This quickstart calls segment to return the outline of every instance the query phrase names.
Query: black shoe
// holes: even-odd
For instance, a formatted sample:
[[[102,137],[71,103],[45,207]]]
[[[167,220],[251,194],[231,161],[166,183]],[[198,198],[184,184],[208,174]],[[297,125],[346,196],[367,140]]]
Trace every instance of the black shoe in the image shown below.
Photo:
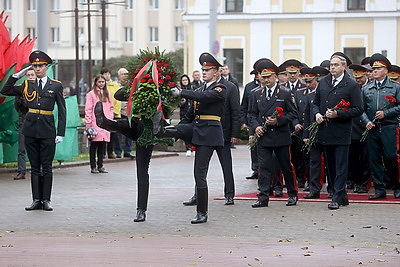
[[[287,206],[293,206],[297,204],[298,198],[297,196],[292,196],[294,197],[289,197],[287,202],[286,205]]]
[[[363,193],[368,193],[368,191],[365,186],[357,186],[357,192],[355,188],[354,192],[356,193],[360,193],[358,194]]]
[[[274,192],[273,189],[270,189],[269,194],[269,196],[274,196]]]
[[[339,204],[337,202],[333,202],[332,200],[332,202],[328,204],[328,209],[332,210],[339,209]]]
[[[258,179],[258,172],[253,172],[251,176],[246,177],[246,179]]]
[[[302,182],[298,182],[298,188],[304,188],[305,186],[306,185]]]
[[[320,198],[320,194],[318,193],[310,193],[306,195],[304,195],[304,199],[316,199]]]
[[[395,191],[394,189],[394,198],[398,199],[399,197],[400,199],[400,189],[396,189]]]
[[[35,199],[29,207],[25,207],[25,210],[28,211],[37,210],[41,210],[43,207],[43,205],[41,201],[36,199]]]
[[[138,208],[137,211],[136,217],[134,218],[134,222],[141,222],[145,221],[146,216],[145,211],[145,210]]]
[[[193,206],[197,204],[197,197],[195,196],[193,196],[189,201],[183,202],[183,205],[186,206]]]
[[[347,189],[354,189],[355,186],[353,182],[347,184]]]
[[[98,170],[99,173],[108,173],[108,171],[106,171],[104,167],[100,168]]]
[[[253,206],[250,207],[254,208],[267,207],[268,207],[268,201],[263,201],[257,200],[257,202],[251,205]]]
[[[329,192],[327,197],[330,198],[334,197],[333,196],[333,193],[331,192]]]
[[[117,153],[116,158],[122,158],[120,154],[119,156]]]
[[[48,200],[44,200],[43,203],[43,210],[46,211],[53,211],[53,207],[51,206],[51,202]]]
[[[96,103],[94,110],[95,117],[96,119],[96,123],[98,127],[101,127],[103,125],[105,117],[104,115],[102,101],[101,103],[100,101]]]
[[[369,197],[368,199],[370,200],[385,199],[386,197],[386,193],[375,193],[375,194]]]
[[[348,206],[349,204],[349,202],[348,197],[346,197],[340,202],[338,202],[339,205],[344,206]]]
[[[92,168],[91,171],[91,173],[99,173],[99,172],[96,168]]]
[[[20,180],[25,179],[25,174],[23,173],[19,173],[12,179],[16,180]]]
[[[234,201],[233,197],[227,197],[225,203],[225,205],[234,205]]]
[[[197,214],[195,218],[191,221],[191,224],[198,224],[207,222],[208,217],[206,212],[197,212]]]
[[[124,153],[123,156],[125,158],[131,158],[131,159],[135,158],[135,155],[134,155],[130,153]]]
[[[275,197],[282,197],[283,195],[283,194],[282,190],[276,190],[275,193]]]
[[[305,186],[303,190],[305,192],[309,192],[310,191],[310,187],[309,186]]]

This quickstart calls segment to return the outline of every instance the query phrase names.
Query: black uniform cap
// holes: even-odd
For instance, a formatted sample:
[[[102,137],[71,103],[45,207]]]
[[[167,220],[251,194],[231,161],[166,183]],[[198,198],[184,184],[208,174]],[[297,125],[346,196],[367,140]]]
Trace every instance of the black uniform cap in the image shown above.
[[[392,79],[393,79],[397,80],[400,76],[400,67],[396,65],[392,65],[389,74],[388,72],[388,76]]]
[[[308,67],[304,67],[300,69],[300,72],[303,77],[303,79],[307,82],[312,80],[317,77],[313,74],[311,72],[312,69]]]
[[[388,69],[389,71],[391,68],[391,64],[389,60],[383,55],[379,53],[376,53],[372,55],[370,59],[370,66],[373,68],[384,67]]]
[[[32,65],[36,65],[51,64],[53,61],[47,54],[42,51],[38,50],[36,50],[31,53],[29,57],[29,60]]]
[[[264,59],[259,61],[256,67],[256,69],[260,74],[262,76],[269,76],[273,74],[278,74],[279,70],[277,66],[271,61],[267,59]]]
[[[222,67],[222,65],[216,60],[214,56],[209,53],[205,52],[206,53],[202,53],[199,58],[199,61],[202,67],[202,69],[216,69],[220,67]]]
[[[330,61],[329,60],[325,60],[320,63],[320,67],[327,68],[329,69],[330,67]]]
[[[359,78],[366,74],[366,73],[368,70],[369,69],[361,65],[355,64],[353,64],[348,67],[353,70],[353,77],[355,78]]]
[[[321,78],[324,77],[330,73],[330,71],[323,67],[319,66],[316,66],[311,69],[311,73],[317,77],[317,78]]]
[[[361,60],[361,65],[369,65],[370,61],[370,57],[366,57]]]
[[[290,59],[288,60],[287,60],[281,65],[285,66],[287,72],[296,72],[300,70],[300,68],[304,65],[301,62],[295,59]]]
[[[352,62],[349,57],[342,52],[336,52],[332,54],[331,58],[331,60],[333,56],[338,55],[336,56],[340,56],[344,58],[345,58],[347,66],[349,66],[353,63]]]

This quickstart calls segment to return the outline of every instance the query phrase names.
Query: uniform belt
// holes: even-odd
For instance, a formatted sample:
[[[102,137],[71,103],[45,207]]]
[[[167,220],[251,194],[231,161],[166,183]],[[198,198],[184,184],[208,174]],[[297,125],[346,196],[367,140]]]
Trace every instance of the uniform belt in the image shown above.
[[[133,117],[137,118],[141,118],[141,115],[137,114],[133,114]]]
[[[53,112],[52,111],[44,110],[30,108],[29,107],[28,112],[37,114],[48,115],[53,115]]]
[[[220,116],[212,115],[197,115],[196,114],[195,119],[204,120],[211,120],[220,121],[221,119],[221,117]]]

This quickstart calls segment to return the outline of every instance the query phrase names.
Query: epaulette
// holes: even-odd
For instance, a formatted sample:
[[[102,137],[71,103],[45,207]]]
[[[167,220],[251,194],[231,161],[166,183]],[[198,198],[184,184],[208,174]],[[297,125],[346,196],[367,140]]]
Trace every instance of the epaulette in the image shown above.
[[[62,82],[58,80],[52,79],[50,79],[50,80],[61,84]]]
[[[280,89],[284,91],[291,92],[291,90],[287,87],[283,86],[279,86],[279,90]]]

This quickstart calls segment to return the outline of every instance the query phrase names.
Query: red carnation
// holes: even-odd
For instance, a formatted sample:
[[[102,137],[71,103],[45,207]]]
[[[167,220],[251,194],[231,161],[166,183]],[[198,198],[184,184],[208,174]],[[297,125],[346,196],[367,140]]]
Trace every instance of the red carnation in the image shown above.
[[[392,96],[388,96],[390,95],[384,97],[388,100],[389,103],[396,103],[397,102],[396,98],[395,98]]]
[[[174,71],[170,71],[170,75],[174,75],[176,73]]]
[[[167,80],[171,80],[171,76],[170,75],[166,75],[165,77]]]
[[[159,84],[164,84],[165,81],[162,79],[160,79],[159,82]]]
[[[151,79],[148,79],[148,83],[153,83],[154,82],[153,79],[149,78]]]
[[[149,59],[148,57],[144,57],[143,61],[147,62]]]
[[[175,83],[173,82],[169,82],[168,85],[171,89],[172,88],[175,86]]]
[[[140,83],[144,83],[148,80],[145,79],[142,79],[141,78]]]
[[[282,117],[284,112],[283,113],[283,108],[281,107],[276,107],[276,110],[278,114],[277,115],[278,117]]]
[[[145,74],[144,77],[145,78],[150,78],[150,75],[149,74]]]

